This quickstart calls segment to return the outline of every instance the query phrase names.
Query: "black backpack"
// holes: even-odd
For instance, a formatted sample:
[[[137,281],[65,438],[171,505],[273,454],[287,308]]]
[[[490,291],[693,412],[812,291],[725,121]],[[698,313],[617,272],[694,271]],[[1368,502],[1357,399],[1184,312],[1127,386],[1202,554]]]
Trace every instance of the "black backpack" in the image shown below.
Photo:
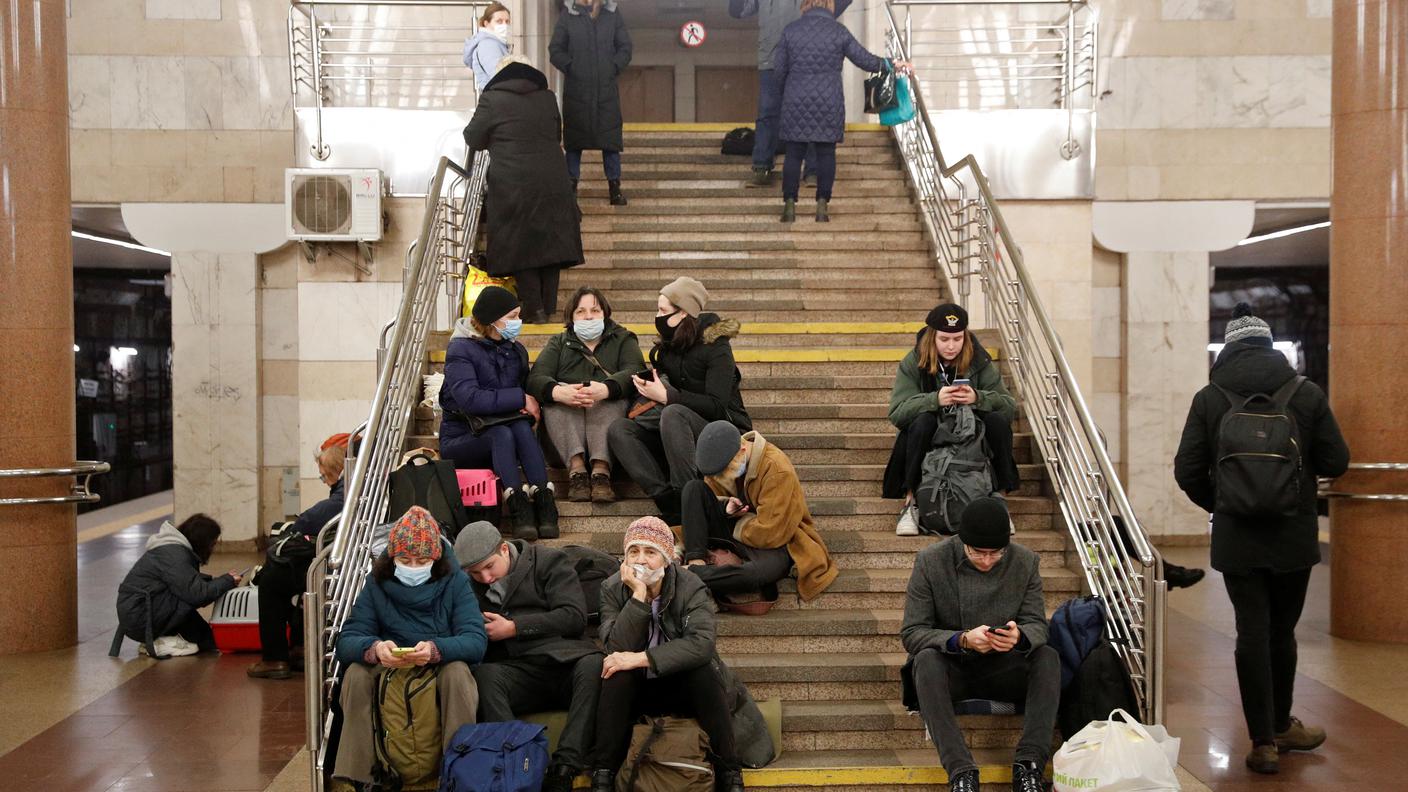
[[[1061,693],[1058,714],[1058,725],[1063,736],[1068,739],[1092,721],[1106,719],[1113,710],[1122,709],[1130,713],[1139,713],[1138,706],[1130,676],[1112,643],[1102,636],[1102,640],[1084,658],[1070,683]]]
[[[1241,397],[1213,383],[1231,404],[1220,421],[1217,432],[1214,474],[1216,513],[1249,517],[1289,516],[1296,513],[1300,504],[1303,463],[1301,439],[1297,423],[1288,408],[1290,400],[1306,379],[1297,375],[1271,394],[1257,394]]]
[[[620,561],[609,554],[593,548],[579,545],[567,545],[560,548],[572,564],[580,583],[590,624],[600,624],[600,593],[602,582],[620,570]]]
[[[391,474],[388,520],[393,522],[414,506],[418,505],[430,512],[440,527],[442,535],[452,543],[468,520],[460,493],[454,463],[447,460],[438,460],[426,453],[417,453]]]
[[[722,155],[745,156],[752,156],[755,140],[755,133],[752,128],[740,127],[726,133],[723,139],[721,149]]]

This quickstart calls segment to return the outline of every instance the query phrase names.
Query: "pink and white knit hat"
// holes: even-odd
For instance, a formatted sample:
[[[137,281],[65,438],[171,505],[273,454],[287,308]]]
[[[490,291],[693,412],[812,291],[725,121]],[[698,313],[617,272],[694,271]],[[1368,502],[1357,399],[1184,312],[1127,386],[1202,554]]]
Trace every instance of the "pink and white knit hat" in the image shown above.
[[[655,549],[671,564],[676,558],[674,534],[668,525],[658,517],[648,516],[635,520],[627,529],[624,539],[624,549],[628,551],[633,545],[641,545]]]

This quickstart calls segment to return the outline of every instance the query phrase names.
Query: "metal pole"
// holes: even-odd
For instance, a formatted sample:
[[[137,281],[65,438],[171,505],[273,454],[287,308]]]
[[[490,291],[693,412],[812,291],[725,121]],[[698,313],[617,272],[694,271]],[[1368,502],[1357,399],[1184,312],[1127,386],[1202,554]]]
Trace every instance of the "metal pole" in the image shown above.
[[[320,161],[326,161],[330,155],[330,147],[324,144],[322,115],[324,102],[323,91],[323,73],[321,32],[317,23],[315,7],[309,7],[310,44],[312,51],[316,125],[315,143],[311,148],[312,157]]]

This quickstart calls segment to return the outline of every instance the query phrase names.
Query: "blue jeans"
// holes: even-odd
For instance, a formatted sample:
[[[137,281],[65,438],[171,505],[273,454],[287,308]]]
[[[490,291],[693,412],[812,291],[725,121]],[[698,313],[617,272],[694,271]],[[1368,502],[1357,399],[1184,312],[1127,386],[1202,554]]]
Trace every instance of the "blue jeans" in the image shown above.
[[[448,438],[442,433],[440,449],[443,458],[452,459],[458,468],[482,469],[486,467],[492,468],[504,487],[520,490],[526,477],[528,484],[539,485],[547,483],[547,471],[543,452],[534,433],[532,422],[526,419],[488,428],[478,437],[468,431],[456,437]]]
[[[755,132],[755,145],[753,151],[753,167],[757,169],[773,170],[776,156],[782,150],[778,136],[783,89],[782,85],[775,77],[775,69],[759,70],[759,91]]]
[[[813,143],[788,141],[786,145],[786,157],[784,162],[783,185],[783,198],[797,200],[802,176],[802,164],[805,159],[809,169],[815,171],[817,178],[816,198],[830,200],[836,172],[836,143]]]
[[[621,181],[621,153],[614,151],[602,151],[604,172],[608,181]],[[575,181],[580,181],[582,150],[566,150],[566,160],[570,178]]]

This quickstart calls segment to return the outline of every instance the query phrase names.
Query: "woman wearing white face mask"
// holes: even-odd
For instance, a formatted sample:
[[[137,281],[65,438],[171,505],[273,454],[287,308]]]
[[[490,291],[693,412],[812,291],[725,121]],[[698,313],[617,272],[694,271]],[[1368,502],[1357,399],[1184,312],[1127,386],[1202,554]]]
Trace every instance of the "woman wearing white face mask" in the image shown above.
[[[512,48],[509,42],[511,16],[508,8],[499,2],[490,2],[479,20],[479,27],[474,36],[465,40],[462,60],[474,73],[476,91],[482,92],[486,84],[495,73],[502,58],[509,54]]]
[[[387,550],[374,564],[340,634],[335,652],[344,669],[341,697],[344,720],[333,778],[361,784],[371,783],[375,757],[372,725],[378,679],[392,669],[437,665],[436,681],[444,748],[448,747],[457,728],[474,722],[479,693],[469,667],[482,661],[487,644],[482,614],[467,578],[443,547],[438,525],[429,513],[417,505],[404,514],[390,532]]]
[[[560,458],[568,465],[570,474],[568,495],[569,501],[609,503],[617,499],[611,485],[611,461],[606,434],[611,422],[625,416],[634,389],[630,378],[646,368],[636,335],[611,319],[611,306],[602,292],[587,285],[577,290],[564,311],[564,331],[548,341],[536,360],[528,377],[527,390],[544,405],[543,416],[549,439]]]
[[[458,320],[446,352],[444,380],[440,393],[443,418],[440,430],[440,454],[462,468],[492,468],[504,488],[515,539],[532,540],[558,537],[558,514],[543,454],[533,429],[541,415],[538,400],[526,391],[529,366],[527,349],[516,340],[522,329],[518,300],[509,290],[491,285],[480,292],[469,317]]]

